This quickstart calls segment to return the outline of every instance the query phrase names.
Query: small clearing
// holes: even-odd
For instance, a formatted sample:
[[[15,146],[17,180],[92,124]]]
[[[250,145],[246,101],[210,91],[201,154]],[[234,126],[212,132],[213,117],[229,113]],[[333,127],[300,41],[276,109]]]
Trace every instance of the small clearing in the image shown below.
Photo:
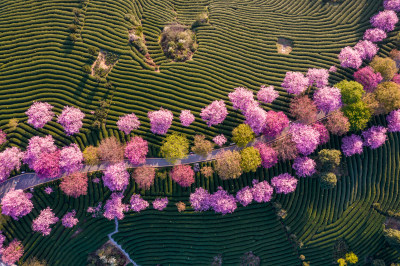
[[[293,41],[289,39],[281,37],[278,37],[277,44],[276,42],[278,53],[285,54],[290,54],[290,53],[292,50],[293,45]]]
[[[107,76],[108,73],[112,70],[113,66],[117,63],[118,59],[118,55],[101,49],[96,60],[93,64],[91,68],[91,75],[94,76],[98,76],[103,78]]]

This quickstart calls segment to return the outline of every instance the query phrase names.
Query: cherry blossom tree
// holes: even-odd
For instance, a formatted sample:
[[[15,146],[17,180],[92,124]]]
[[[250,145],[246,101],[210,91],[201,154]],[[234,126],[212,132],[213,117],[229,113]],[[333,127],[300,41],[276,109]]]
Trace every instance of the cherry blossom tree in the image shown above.
[[[88,178],[86,173],[75,172],[63,178],[60,184],[60,188],[67,196],[71,196],[72,197],[77,198],[82,195],[87,195],[88,183]]]
[[[274,86],[269,86],[261,85],[260,89],[257,94],[257,99],[262,102],[268,104],[268,103],[272,103],[275,99],[279,97],[279,93],[274,88]]]
[[[83,165],[83,155],[77,144],[71,144],[70,146],[64,147],[62,149],[60,153],[60,160],[59,164],[61,168],[61,170],[65,172],[66,173],[72,173],[80,170]]]
[[[51,153],[56,152],[57,148],[54,143],[54,140],[51,135],[44,136],[46,137],[35,136],[30,139],[29,140],[27,148],[25,153],[24,156],[23,162],[27,164],[28,164],[29,168],[33,169],[34,167],[34,163],[35,163],[37,159],[41,157],[43,153]]]
[[[5,134],[0,128],[0,145],[4,144],[7,140],[6,136],[6,132]]]
[[[160,135],[165,135],[172,124],[173,116],[172,112],[166,109],[162,108],[159,109],[161,110],[148,112],[148,117],[150,120],[150,124],[151,128],[150,129],[152,133]]]
[[[133,177],[139,188],[147,190],[148,188],[149,190],[152,184],[153,186],[156,170],[155,168],[147,165],[143,165],[135,169],[133,173]]]
[[[322,88],[328,85],[329,74],[328,70],[324,69],[322,69],[310,68],[307,73],[306,76],[308,78],[309,82],[309,86],[315,85],[318,88]]]
[[[13,170],[18,170],[21,166],[21,161],[24,156],[24,154],[19,148],[15,147],[10,147],[12,148],[7,148],[2,152],[0,152],[0,182],[1,182],[7,179],[10,175]]]
[[[271,200],[273,193],[273,187],[266,181],[259,182],[258,180],[253,180],[252,183],[253,184],[252,191],[254,201],[258,202],[259,203],[264,202],[268,202]]]
[[[364,40],[368,40],[375,43],[375,42],[379,42],[387,38],[387,35],[385,31],[381,29],[377,28],[370,28],[365,31],[363,38]]]
[[[304,177],[311,176],[316,173],[316,162],[312,159],[308,157],[297,157],[294,161],[294,162],[292,166],[295,171],[296,171],[296,175],[300,177]]]
[[[134,136],[127,144],[125,148],[125,152],[124,154],[125,156],[132,164],[137,165],[142,164],[146,162],[146,156],[148,152],[148,145],[147,141],[142,138],[138,136]]]
[[[364,145],[371,148],[371,149],[375,149],[383,145],[384,143],[387,139],[386,132],[387,134],[387,129],[381,126],[373,126],[370,128],[362,132],[362,135],[364,139]]]
[[[140,122],[137,116],[133,113],[129,114],[119,117],[119,119],[117,122],[118,129],[122,131],[127,135],[131,133],[130,132],[139,128],[140,126]]]
[[[104,185],[108,187],[111,191],[120,191],[125,190],[125,189],[129,183],[129,174],[126,170],[126,166],[125,163],[116,163],[118,164],[114,164],[107,167],[104,173],[103,179]]]
[[[181,124],[186,127],[190,126],[194,121],[195,120],[195,116],[192,114],[190,110],[182,110],[179,119],[180,117]]]
[[[191,166],[189,165],[177,165],[172,168],[170,175],[171,175],[172,180],[173,180],[183,187],[188,187],[192,184],[193,184],[195,180],[194,175],[195,174]]]
[[[139,212],[143,210],[144,210],[149,207],[149,203],[145,200],[141,198],[141,196],[137,194],[133,194],[131,197],[130,202],[130,209],[135,212]]]
[[[248,186],[245,187],[238,191],[236,195],[236,199],[241,205],[246,206],[250,204],[253,200],[253,196],[252,189]]]
[[[3,215],[11,216],[14,220],[18,220],[22,217],[30,213],[33,208],[33,204],[31,200],[32,194],[28,193],[24,193],[23,190],[19,189],[15,190],[12,188],[7,192],[1,200],[1,210]]]
[[[276,139],[273,144],[273,147],[276,152],[278,156],[279,160],[285,161],[286,160],[292,160],[296,158],[298,156],[299,152],[296,144],[292,139],[291,134],[288,134]]]
[[[14,240],[10,242],[8,246],[4,248],[2,248],[2,254],[1,261],[6,264],[9,265],[13,265],[22,257],[24,252],[24,248],[21,242],[16,239],[14,239]]]
[[[317,116],[317,107],[315,103],[306,95],[302,95],[304,96],[300,96],[293,98],[290,104],[290,108],[289,111],[291,115],[292,116],[297,120],[301,121],[305,123],[311,122],[316,120]]]
[[[393,31],[395,29],[395,25],[399,22],[396,12],[392,10],[384,10],[373,16],[370,20],[372,26],[378,28],[387,32]]]
[[[305,125],[298,123],[292,123],[290,127],[290,131],[292,139],[296,144],[296,146],[299,152],[304,155],[308,155],[312,153],[317,147],[319,143],[319,140],[320,136],[319,132],[311,127],[312,126]]]
[[[330,138],[329,132],[325,126],[320,122],[316,122],[316,123],[311,124],[311,127],[316,130],[320,134],[319,141],[319,145],[322,145],[328,142]]]
[[[203,120],[207,122],[206,123],[209,127],[222,123],[225,119],[228,114],[228,113],[227,109],[223,100],[217,100],[215,101],[214,101],[209,105],[202,109],[200,115]]]
[[[400,132],[400,109],[396,110],[395,110],[390,113],[389,114],[386,118],[388,125],[388,131],[391,132]]]
[[[396,12],[400,12],[400,1],[398,0],[384,0],[383,5],[385,10],[392,10]]]
[[[45,124],[52,120],[54,113],[51,109],[55,107],[45,102],[33,102],[33,103],[30,107],[25,113],[28,117],[28,119],[27,123],[33,125],[35,129],[39,128],[43,128]]]
[[[358,51],[352,48],[352,47],[346,46],[348,47],[343,48],[338,56],[338,58],[340,62],[342,67],[346,68],[348,67],[356,69],[360,68],[360,67],[362,64],[362,59]]]
[[[333,65],[334,66],[332,66],[329,68],[329,72],[334,73],[338,72],[337,71],[337,67]]]
[[[120,142],[115,136],[114,136],[103,139],[100,143],[100,144],[98,148],[98,152],[100,159],[104,161],[108,161],[112,163],[118,163],[123,161],[124,155],[124,147]]]
[[[226,138],[223,134],[222,134],[215,136],[213,139],[214,143],[221,147],[222,146],[226,143],[227,139]]]
[[[375,73],[373,68],[369,66],[365,66],[367,67],[362,68],[355,72],[354,73],[354,77],[355,81],[361,84],[366,92],[373,92],[376,88],[380,82],[382,82],[383,78],[381,74],[379,72]]]
[[[245,117],[245,124],[249,125],[256,135],[259,135],[263,130],[265,125],[265,121],[267,116],[267,112],[261,108],[258,104],[253,104],[248,106],[245,112],[243,113]]]
[[[348,119],[342,112],[338,110],[331,113],[328,117],[325,123],[325,127],[329,130],[328,131],[335,135],[341,136],[348,132],[350,129],[350,124]]]
[[[285,173],[272,178],[271,183],[272,185],[275,189],[277,193],[282,193],[286,194],[294,192],[296,188],[298,180],[289,174],[287,173]]]
[[[255,148],[259,151],[261,159],[261,165],[266,168],[270,168],[274,166],[278,161],[278,157],[277,153],[273,148],[268,146],[264,143],[257,143],[255,146]]]
[[[222,213],[220,214],[224,215],[228,213],[232,213],[236,210],[237,206],[236,200],[234,196],[229,194],[224,189],[223,191],[222,187],[218,187],[218,190],[210,196],[210,205],[213,210],[217,213]]]
[[[285,128],[289,125],[289,120],[287,116],[282,112],[276,112],[271,110],[266,113],[265,126],[263,130],[263,134],[267,136],[272,138],[278,136],[283,130]]]
[[[51,187],[46,187],[44,190],[45,193],[49,195],[54,192],[53,188]]]
[[[79,133],[80,128],[84,125],[82,121],[85,116],[85,114],[78,108],[67,106],[65,106],[62,112],[58,117],[58,118],[57,122],[61,124],[64,128],[65,131],[68,137],[69,136],[78,133]]]
[[[190,196],[190,200],[189,198],[192,208],[197,212],[206,211],[210,209],[211,205],[210,199],[211,195],[208,192],[208,191],[201,187],[195,189],[195,192],[191,193]]]
[[[75,226],[79,221],[76,217],[75,219],[76,211],[74,210],[72,211],[67,213],[63,216],[62,221],[62,225],[67,228],[71,228]]]
[[[61,175],[60,158],[60,152],[58,149],[57,151],[50,153],[42,153],[40,157],[34,162],[33,169],[36,173],[39,178],[44,179],[48,179],[57,177]]]
[[[361,40],[354,46],[354,50],[356,50],[359,54],[362,60],[366,59],[367,60],[371,60],[377,53],[379,49],[377,45],[370,41],[366,40]]]
[[[254,98],[253,91],[250,90],[243,87],[236,87],[234,91],[229,93],[228,96],[233,105],[233,109],[238,109],[244,111],[246,110],[248,105],[253,103],[254,102]]]
[[[103,216],[109,220],[112,220],[116,218],[121,221],[124,217],[124,212],[128,211],[129,210],[129,206],[127,204],[123,204],[122,201],[123,197],[124,197],[122,193],[112,193],[110,199],[107,200],[105,205],[104,206],[104,210]]]
[[[288,93],[292,93],[293,94],[298,95],[305,91],[309,85],[309,79],[306,77],[300,72],[287,72],[282,84],[281,85],[283,89],[285,89]]]
[[[207,157],[209,153],[211,153],[215,144],[210,141],[205,139],[207,138],[203,135],[195,135],[194,138],[194,144],[191,149],[194,153],[204,157]]]
[[[338,88],[332,87],[326,87],[316,90],[313,96],[313,99],[318,109],[327,113],[337,110],[342,107],[341,95],[340,91]]]
[[[167,197],[163,197],[165,198],[156,198],[152,203],[154,209],[161,211],[165,209],[168,204],[168,202],[169,202]]]
[[[351,136],[347,136],[342,138],[342,142],[341,149],[344,155],[347,156],[351,156],[355,154],[360,154],[363,152],[363,148],[364,144],[362,139],[360,136],[353,134]]]
[[[32,221],[32,227],[33,231],[38,232],[39,232],[44,236],[50,235],[52,228],[51,230],[50,226],[58,222],[59,218],[55,216],[55,215],[50,207],[46,207],[48,208],[41,210],[39,216]]]

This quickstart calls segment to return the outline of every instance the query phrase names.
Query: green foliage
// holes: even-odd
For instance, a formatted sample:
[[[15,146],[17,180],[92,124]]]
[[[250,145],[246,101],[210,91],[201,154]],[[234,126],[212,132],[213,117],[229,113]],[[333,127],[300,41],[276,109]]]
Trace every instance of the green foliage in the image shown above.
[[[318,160],[320,168],[324,171],[331,171],[340,165],[341,159],[341,154],[340,150],[332,149],[324,149],[318,152]]]
[[[196,135],[194,138],[194,146],[192,146],[191,150],[195,153],[204,157],[205,157],[212,151],[214,146],[213,142],[206,140],[204,135]]]
[[[72,24],[68,26],[68,30],[73,33],[76,32],[78,27],[76,26],[78,25]]]
[[[196,19],[192,24],[191,28],[193,29],[199,26],[203,25],[207,25],[209,23],[209,19],[208,12],[205,11],[205,12],[200,13],[196,18]]]
[[[33,257],[34,258],[30,258],[24,262],[19,265],[22,266],[45,266],[47,265],[46,261],[43,260],[43,261],[38,260],[37,258]]]
[[[322,173],[320,177],[320,185],[322,189],[330,189],[335,187],[337,183],[337,178],[335,174],[331,172],[324,172],[326,173]]]
[[[94,56],[97,57],[99,52],[99,48],[93,46],[89,46],[88,49],[89,54]]]
[[[335,88],[336,86],[339,90],[340,88],[342,101],[345,104],[350,104],[355,103],[361,100],[362,96],[365,92],[363,86],[359,83],[355,81],[350,81],[344,80],[334,85]]]
[[[257,169],[261,164],[261,159],[259,151],[253,147],[248,147],[241,150],[240,155],[241,155],[240,166],[245,173],[248,172],[255,172]]]
[[[384,82],[380,84],[379,84],[376,89],[374,93],[376,99],[383,108],[388,113],[399,108],[400,108],[400,87],[397,83],[391,82]]]
[[[186,136],[180,134],[174,133],[174,134],[167,136],[162,145],[160,149],[160,154],[167,160],[172,163],[175,163],[177,160],[182,159],[186,157],[189,151],[189,142]]]
[[[383,231],[383,233],[387,242],[393,247],[398,250],[400,250],[400,231],[395,229],[390,228],[388,229],[385,228]]]
[[[346,254],[345,257],[346,261],[351,264],[356,264],[358,262],[358,258],[356,254],[354,252],[350,252]]]
[[[98,148],[90,145],[91,146],[86,147],[84,151],[83,152],[83,156],[85,164],[91,165],[95,165],[99,163],[99,155]]]
[[[361,101],[345,106],[342,110],[344,115],[348,118],[350,125],[350,130],[353,131],[362,130],[364,129],[371,118],[371,112],[366,103],[365,103]]]
[[[170,58],[176,61],[185,61],[189,59],[193,53],[197,49],[197,45],[195,41],[195,36],[194,32],[189,29],[185,26],[177,23],[173,23],[168,25],[164,28],[160,38],[160,43],[165,55]]]
[[[398,69],[396,66],[396,62],[392,59],[390,57],[384,58],[377,56],[375,56],[371,62],[370,65],[376,72],[380,72],[382,76],[385,81],[390,81],[393,77],[398,71]]]
[[[91,73],[91,66],[89,65],[85,65],[82,67],[82,71],[85,73]]]
[[[232,130],[232,138],[233,142],[237,144],[240,147],[244,147],[250,142],[254,140],[255,136],[254,132],[253,131],[249,125],[245,124],[240,124],[239,126]]]
[[[238,151],[234,151],[226,150],[228,151],[223,151],[217,154],[216,159],[215,169],[217,173],[222,180],[232,179],[236,179],[237,178],[242,174],[241,163],[241,155]]]
[[[109,104],[105,101],[101,100],[100,102],[99,100],[99,107],[97,107],[94,113],[94,117],[92,125],[92,128],[96,129],[100,129],[102,124],[103,124],[107,117],[108,113]]]
[[[71,41],[74,42],[76,42],[79,38],[78,34],[74,33],[71,33],[69,36]]]

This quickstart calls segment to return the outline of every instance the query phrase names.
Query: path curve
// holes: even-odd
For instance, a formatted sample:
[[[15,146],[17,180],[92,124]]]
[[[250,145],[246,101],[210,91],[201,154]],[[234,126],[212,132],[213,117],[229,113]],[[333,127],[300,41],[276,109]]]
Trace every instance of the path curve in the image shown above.
[[[34,173],[23,173],[21,174],[6,180],[0,184],[0,201],[11,188],[24,190],[62,178],[65,174],[55,178],[49,179],[41,179]],[[243,149],[235,145],[231,145],[226,147],[215,149],[206,157],[195,154],[189,154],[186,159],[178,160],[173,164],[162,158],[147,158],[145,164],[153,167],[160,168],[183,164],[191,164],[215,160],[216,155],[220,152],[230,150],[230,151]],[[264,136],[257,137],[254,141],[248,144],[248,146],[253,145],[258,142],[271,143],[287,135],[288,133],[289,126],[287,126],[279,137],[268,139]],[[105,170],[110,163],[108,162],[104,162],[93,166],[89,165],[85,165],[79,172],[92,172]],[[318,115],[316,120],[309,123],[308,124],[319,122],[329,116],[329,114],[325,115],[322,111]],[[131,164],[128,160],[124,160],[127,168],[136,168],[140,166]]]
[[[117,247],[121,250],[126,257],[134,266],[138,266],[130,257],[128,253],[123,249],[122,249],[121,245],[120,245],[111,237],[116,233],[118,233],[118,224],[119,226],[118,220],[119,219],[115,218],[115,224],[116,228],[115,231],[114,231],[109,234],[108,235],[109,240]]]

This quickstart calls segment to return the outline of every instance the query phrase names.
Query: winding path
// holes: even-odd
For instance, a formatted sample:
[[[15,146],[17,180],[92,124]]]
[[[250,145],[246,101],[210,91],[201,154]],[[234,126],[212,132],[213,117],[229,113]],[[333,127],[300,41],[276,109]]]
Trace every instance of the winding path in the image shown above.
[[[116,228],[115,231],[111,232],[108,236],[111,242],[123,252],[123,253],[134,266],[138,266],[130,257],[128,253],[124,250],[122,248],[118,243],[113,240],[112,235],[115,235],[113,234],[118,233],[118,224],[119,226],[118,220],[119,219],[115,218],[115,224]]]

